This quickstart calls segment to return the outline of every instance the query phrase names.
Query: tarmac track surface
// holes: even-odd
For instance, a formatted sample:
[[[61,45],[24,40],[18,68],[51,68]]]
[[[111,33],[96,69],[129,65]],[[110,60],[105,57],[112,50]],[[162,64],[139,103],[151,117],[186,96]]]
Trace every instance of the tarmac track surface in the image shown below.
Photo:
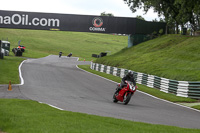
[[[24,81],[24,85],[20,86],[20,91],[23,95],[29,99],[35,100],[44,103],[52,105],[62,109],[75,112],[79,112],[96,115],[124,119],[133,121],[175,126],[187,128],[196,128],[200,129],[200,112],[180,106],[164,101],[157,99],[137,91],[132,98],[128,105],[124,105],[120,103],[113,103],[112,98],[116,87],[116,83],[107,80],[92,74],[86,72],[77,68],[76,65],[90,64],[90,62],[77,61],[78,58],[70,58],[64,57],[58,58],[58,56],[51,55],[44,58],[36,59],[29,59],[23,63],[21,68]]]

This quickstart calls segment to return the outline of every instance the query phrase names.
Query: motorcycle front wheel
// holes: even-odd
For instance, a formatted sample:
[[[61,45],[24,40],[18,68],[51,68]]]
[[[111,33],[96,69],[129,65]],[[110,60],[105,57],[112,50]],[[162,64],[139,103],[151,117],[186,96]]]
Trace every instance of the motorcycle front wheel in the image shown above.
[[[119,93],[116,91],[113,96],[113,102],[116,103],[119,101],[116,99],[116,95]]]
[[[127,105],[129,102],[131,98],[132,94],[130,93],[129,93],[125,96],[124,97],[124,105]]]

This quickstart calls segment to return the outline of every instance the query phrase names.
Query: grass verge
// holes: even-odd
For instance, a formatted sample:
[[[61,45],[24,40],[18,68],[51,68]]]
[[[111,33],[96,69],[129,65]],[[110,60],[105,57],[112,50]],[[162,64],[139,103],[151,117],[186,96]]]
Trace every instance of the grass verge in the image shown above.
[[[149,132],[158,133],[167,133],[171,132],[182,133],[188,133],[190,132],[195,133],[199,133],[200,131],[199,129],[188,129],[170,126],[158,125],[148,124],[139,122],[135,122],[124,120],[106,117],[102,117],[98,116],[85,114],[81,113],[76,113],[68,111],[61,111],[51,107],[45,104],[41,104],[35,101],[15,99],[0,99],[0,130],[9,133],[44,133],[81,133],[79,132],[88,133],[125,133],[123,132],[130,133],[136,132],[139,133]]]
[[[191,106],[194,108],[200,110],[200,105],[195,105],[197,106]]]
[[[18,68],[20,64],[24,59],[24,58],[15,57],[13,56],[14,57],[10,56],[11,57],[5,56],[3,60],[1,58],[0,61],[0,74],[1,72],[0,79],[0,84],[8,84],[10,80],[12,84],[18,84],[19,82],[19,72]]]

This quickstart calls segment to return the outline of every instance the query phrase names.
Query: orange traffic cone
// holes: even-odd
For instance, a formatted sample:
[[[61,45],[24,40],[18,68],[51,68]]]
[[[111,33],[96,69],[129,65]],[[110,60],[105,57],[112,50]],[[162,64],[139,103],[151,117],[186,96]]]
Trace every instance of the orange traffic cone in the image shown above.
[[[85,59],[84,57],[84,61],[85,63]]]
[[[11,91],[12,90],[11,81],[9,81],[8,90]]]

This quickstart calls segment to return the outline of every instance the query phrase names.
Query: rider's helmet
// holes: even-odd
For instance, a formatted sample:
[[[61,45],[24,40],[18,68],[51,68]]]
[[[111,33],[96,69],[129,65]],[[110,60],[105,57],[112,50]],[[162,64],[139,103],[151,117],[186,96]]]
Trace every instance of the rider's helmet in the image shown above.
[[[129,71],[131,72],[127,72],[129,73],[127,74],[130,78],[133,77],[133,72]]]

